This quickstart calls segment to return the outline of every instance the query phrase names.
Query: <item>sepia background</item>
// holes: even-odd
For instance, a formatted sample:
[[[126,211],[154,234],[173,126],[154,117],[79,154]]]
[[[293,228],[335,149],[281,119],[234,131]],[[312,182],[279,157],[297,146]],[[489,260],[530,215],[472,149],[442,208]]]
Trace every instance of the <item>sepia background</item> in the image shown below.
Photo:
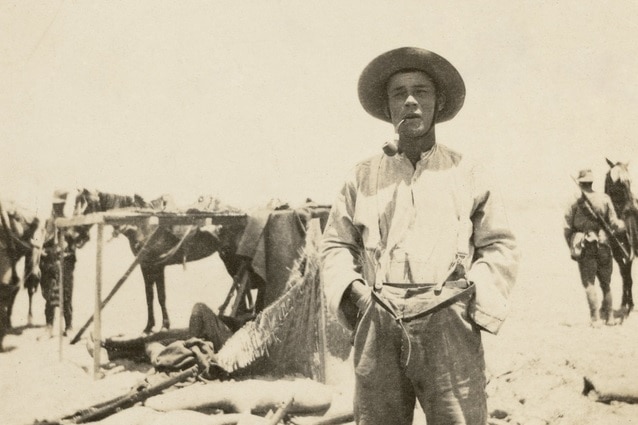
[[[4,147],[0,165],[3,193],[28,204],[48,204],[53,187],[85,187],[152,198],[168,192],[180,203],[190,203],[201,194],[213,194],[237,206],[261,205],[273,197],[294,203],[310,197],[329,204],[347,171],[357,161],[375,153],[393,131],[387,124],[369,117],[358,104],[356,85],[361,70],[373,57],[389,49],[407,45],[427,48],[449,58],[466,80],[467,96],[464,108],[453,121],[437,127],[439,141],[484,159],[506,185],[506,197],[519,202],[559,203],[574,185],[568,176],[584,165],[604,173],[605,155],[614,161],[635,158],[638,55],[634,55],[637,5],[633,2],[533,1],[445,2],[423,1],[312,2],[303,5],[292,1],[243,2],[231,1],[156,2],[4,1],[0,3],[0,138]]]
[[[589,329],[585,295],[562,237],[562,214],[577,189],[571,179],[581,167],[593,168],[596,190],[602,190],[606,161],[633,161],[637,157],[638,55],[634,54],[638,31],[638,3],[631,1],[379,1],[265,2],[209,1],[172,2],[20,1],[0,0],[0,195],[47,217],[53,189],[83,187],[129,195],[136,193],[149,200],[168,193],[182,206],[206,193],[240,208],[263,206],[273,197],[297,206],[307,198],[329,205],[354,163],[378,152],[382,143],[392,136],[392,127],[367,115],[358,102],[356,87],[360,71],[376,55],[399,46],[421,46],[447,57],[459,70],[467,86],[466,104],[454,120],[437,126],[437,141],[480,159],[498,180],[523,254],[519,281],[512,295],[512,315],[498,337],[485,336],[492,423],[497,424],[500,410],[511,423],[630,424],[638,415],[635,405],[604,405],[580,396],[583,375],[597,375],[612,379],[630,377],[638,358],[638,319],[632,315],[622,327]],[[83,406],[71,403],[74,393],[102,400],[89,377],[72,367],[87,361],[85,352],[66,351],[72,365],[58,366],[56,343],[39,340],[41,330],[6,338],[6,344],[18,347],[0,358],[0,368],[16,375],[0,384],[0,393],[16,403],[5,404],[1,413],[21,423]],[[185,324],[193,302],[223,298],[230,281],[218,260],[207,260],[167,272],[169,306],[175,325]],[[106,335],[142,329],[145,311],[141,276],[137,271],[103,316]],[[92,311],[95,250],[91,245],[80,250],[76,276],[76,327]],[[107,244],[105,280],[113,283],[133,258],[121,237]],[[26,294],[19,293],[14,322],[25,323]],[[615,269],[612,284],[616,308],[619,303],[620,279]],[[44,323],[41,300],[36,300],[36,322]],[[122,378],[111,392],[131,384]]]

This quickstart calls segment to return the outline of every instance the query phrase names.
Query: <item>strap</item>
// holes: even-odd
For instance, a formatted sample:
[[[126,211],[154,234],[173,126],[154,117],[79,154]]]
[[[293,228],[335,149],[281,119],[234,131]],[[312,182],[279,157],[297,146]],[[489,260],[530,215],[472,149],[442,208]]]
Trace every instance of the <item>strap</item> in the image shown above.
[[[454,202],[457,215],[457,231],[456,240],[457,251],[443,279],[436,284],[435,292],[440,293],[445,282],[450,280],[454,277],[460,278],[466,275],[466,261],[469,256],[468,247],[468,242],[471,236],[470,231],[469,220],[471,209],[470,201],[472,198],[468,191],[459,175],[463,169],[457,166],[452,172],[452,177],[454,181]],[[381,230],[381,221],[383,214],[379,201],[379,175],[382,162],[386,155],[377,155],[372,159],[370,174],[374,186],[377,206],[377,225],[379,237],[379,245],[376,251],[381,252],[380,256],[375,255],[375,279],[374,288],[379,291],[384,284],[382,270],[386,269],[389,262],[391,253],[407,231],[407,226],[403,231],[391,232],[388,225],[388,236],[384,245]]]
[[[466,220],[469,220],[470,212],[469,200],[472,196],[468,193],[459,176],[461,168],[457,166],[453,173],[455,193],[453,193],[457,215],[457,251],[454,258],[449,267],[444,279],[439,282],[435,289],[436,295],[440,294],[445,283],[453,277],[465,277],[466,273],[465,262],[469,255],[468,248],[468,242],[471,236],[469,233],[470,227]]]
[[[406,289],[416,289],[431,290],[436,287],[437,283],[399,283],[385,282],[384,285],[395,288]],[[449,288],[466,289],[471,284],[465,279],[460,279],[456,280],[449,280],[444,282],[444,286]]]
[[[588,198],[585,198],[585,197],[584,193],[578,200],[578,202],[581,206],[586,215],[588,215],[590,219],[593,219],[600,227],[601,225],[601,219],[597,213],[593,210]]]
[[[464,296],[473,294],[476,288],[474,282],[468,282],[469,286],[461,291],[435,303],[426,309],[416,314],[409,316],[400,315],[393,309],[391,305],[387,303],[377,291],[373,291],[371,292],[373,300],[379,304],[383,308],[391,314],[393,318],[399,322],[408,322],[436,312],[452,304]]]

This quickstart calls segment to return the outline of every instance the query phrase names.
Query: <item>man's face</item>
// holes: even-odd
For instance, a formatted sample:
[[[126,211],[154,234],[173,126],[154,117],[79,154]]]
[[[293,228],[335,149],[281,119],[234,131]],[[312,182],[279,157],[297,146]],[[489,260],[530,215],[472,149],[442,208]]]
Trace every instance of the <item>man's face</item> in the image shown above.
[[[401,120],[405,120],[399,129],[399,134],[410,137],[418,137],[427,133],[430,129],[436,107],[442,107],[443,99],[439,99],[439,106],[436,100],[437,96],[435,86],[431,79],[422,71],[408,71],[395,74],[389,79],[387,86],[388,103],[391,120],[395,128]]]

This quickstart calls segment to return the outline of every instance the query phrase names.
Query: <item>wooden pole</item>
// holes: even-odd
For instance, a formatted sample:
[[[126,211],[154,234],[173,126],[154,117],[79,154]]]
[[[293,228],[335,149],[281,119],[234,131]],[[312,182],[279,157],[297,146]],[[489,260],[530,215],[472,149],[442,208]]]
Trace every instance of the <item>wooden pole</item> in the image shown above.
[[[96,266],[95,308],[94,311],[94,333],[95,347],[93,355],[93,373],[94,381],[101,378],[100,368],[101,358],[101,307],[102,297],[101,293],[102,287],[102,271],[103,237],[104,224],[98,224],[97,229],[97,243]]]
[[[139,263],[145,254],[150,243],[157,230],[157,227],[147,239],[143,246],[138,253],[132,263],[121,278],[117,282],[109,293],[100,304],[100,310],[103,309],[121,287]],[[75,336],[69,344],[73,344],[77,343],[82,335],[93,321],[95,316],[91,316],[84,325],[80,328]]]
[[[241,284],[241,280],[244,278],[247,268],[250,264],[251,259],[243,259],[237,271],[233,277],[233,281],[231,287],[227,296],[224,302],[219,308],[219,314],[223,315],[231,300],[233,298],[233,294],[237,292],[237,296],[239,299],[239,288]]]
[[[327,379],[327,367],[326,362],[327,354],[326,315],[326,309],[323,284],[320,276],[317,276],[318,284],[318,288],[316,289],[320,301],[319,324],[319,352],[320,372],[319,381],[322,383],[326,383]],[[318,248],[322,232],[319,218],[313,218],[308,224],[306,236],[306,244],[311,244]]]

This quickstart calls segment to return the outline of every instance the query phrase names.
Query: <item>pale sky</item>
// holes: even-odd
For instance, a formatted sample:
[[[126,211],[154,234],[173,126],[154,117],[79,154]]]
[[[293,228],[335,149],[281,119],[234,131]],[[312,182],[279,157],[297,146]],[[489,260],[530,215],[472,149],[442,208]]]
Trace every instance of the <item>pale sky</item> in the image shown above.
[[[307,197],[330,204],[351,166],[378,151],[383,142],[392,136],[392,127],[365,114],[358,101],[356,87],[361,70],[378,54],[400,46],[418,46],[437,52],[452,62],[463,76],[468,91],[464,107],[454,120],[437,126],[437,141],[480,158],[501,182],[506,198],[513,203],[544,203],[561,206],[573,185],[569,177],[584,167],[593,167],[599,187],[605,171],[605,158],[627,161],[637,157],[638,63],[635,47],[638,37],[638,3],[634,1],[326,1],[133,1],[0,1],[0,177],[3,181],[1,195],[26,205],[48,206],[55,187],[86,187],[124,194],[138,193],[148,199],[170,192],[181,205],[193,202],[199,194],[214,194],[224,202],[243,207],[263,205],[272,197],[297,205]]]

